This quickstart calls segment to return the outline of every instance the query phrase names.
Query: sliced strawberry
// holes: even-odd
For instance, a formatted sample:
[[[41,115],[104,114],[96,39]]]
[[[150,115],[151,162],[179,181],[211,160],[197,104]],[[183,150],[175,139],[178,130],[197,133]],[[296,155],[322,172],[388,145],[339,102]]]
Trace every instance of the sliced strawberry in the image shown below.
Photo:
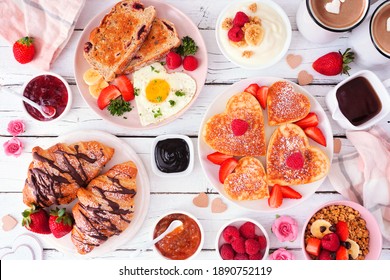
[[[260,88],[258,84],[255,83],[251,84],[243,91],[249,93],[255,96],[256,97],[257,92],[259,89]]]
[[[262,86],[257,90],[256,95],[256,97],[260,104],[263,109],[266,109],[267,103],[268,89],[270,89],[266,86]]]
[[[283,198],[294,199],[298,199],[302,198],[302,196],[301,194],[290,187],[288,186],[280,186],[283,197]]]
[[[248,130],[249,126],[249,124],[244,120],[238,119],[234,119],[231,124],[231,126],[234,136],[240,136],[244,134]]]
[[[210,161],[215,164],[220,165],[226,160],[230,158],[232,158],[232,156],[228,155],[218,152],[214,152],[214,153],[208,155],[207,158]]]
[[[274,185],[274,186],[271,191],[270,196],[268,200],[268,203],[271,208],[276,208],[280,207],[283,201],[283,196],[280,185]]]
[[[222,184],[223,184],[228,175],[232,173],[236,167],[238,163],[238,161],[234,158],[229,158],[222,163],[219,170],[219,179]]]
[[[111,100],[115,99],[121,95],[121,93],[116,86],[112,85],[110,85],[108,86],[102,90],[99,96],[97,101],[98,107],[102,110],[108,106]]]
[[[340,246],[336,253],[336,260],[348,260],[349,258],[348,251],[349,250],[344,247],[345,246]]]
[[[315,256],[319,256],[321,249],[321,240],[317,238],[312,237],[307,240],[306,251],[308,253],[311,255]]]
[[[318,125],[319,123],[317,115],[313,112],[310,112],[306,117],[294,123],[299,126],[303,129],[307,128],[308,127],[314,127]]]
[[[348,224],[347,223],[343,221],[339,221],[336,225],[336,233],[338,236],[340,240],[345,242],[348,238],[349,237],[349,233]]]
[[[322,132],[318,127],[309,127],[305,129],[304,130],[305,134],[310,138],[320,144],[326,147],[326,141],[325,137]]]
[[[130,101],[134,99],[135,97],[134,92],[134,88],[132,82],[124,75],[120,75],[122,76],[118,76],[114,81],[115,84],[121,93],[124,100],[126,101]]]

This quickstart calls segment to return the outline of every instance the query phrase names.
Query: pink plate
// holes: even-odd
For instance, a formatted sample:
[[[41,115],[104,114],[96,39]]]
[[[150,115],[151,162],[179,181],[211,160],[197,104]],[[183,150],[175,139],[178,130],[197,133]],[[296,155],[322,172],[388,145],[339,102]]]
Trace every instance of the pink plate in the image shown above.
[[[199,48],[195,56],[198,58],[199,66],[195,71],[189,72],[180,67],[174,71],[182,71],[191,76],[196,81],[197,89],[193,99],[185,108],[178,113],[158,123],[146,126],[142,126],[139,119],[135,101],[131,102],[134,107],[132,111],[121,117],[113,116],[106,110],[100,110],[97,105],[96,99],[89,94],[88,87],[83,80],[83,75],[86,70],[91,68],[83,56],[83,49],[84,43],[88,41],[91,30],[99,25],[102,19],[111,9],[111,7],[102,11],[89,22],[83,32],[79,40],[76,50],[74,61],[74,70],[76,82],[81,95],[90,108],[102,118],[107,121],[116,125],[132,129],[153,129],[162,126],[171,122],[183,114],[195,101],[199,95],[205,82],[208,64],[206,47],[203,39],[197,27],[188,16],[183,13],[178,9],[168,4],[155,0],[143,0],[144,5],[153,5],[156,9],[158,17],[166,19],[174,23],[180,38],[187,35],[194,39]]]

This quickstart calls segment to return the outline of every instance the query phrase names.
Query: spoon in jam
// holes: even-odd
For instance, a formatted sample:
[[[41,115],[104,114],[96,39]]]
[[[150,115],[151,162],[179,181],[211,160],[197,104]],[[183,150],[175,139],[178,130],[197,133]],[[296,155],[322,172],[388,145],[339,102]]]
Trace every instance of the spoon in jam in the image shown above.
[[[23,96],[12,90],[1,85],[0,84],[0,89],[7,93],[7,94],[11,94],[17,97],[36,109],[46,118],[52,118],[56,113],[56,108],[55,108],[52,106],[40,105],[29,99],[24,96]]]
[[[157,237],[151,241],[146,243],[141,247],[136,250],[131,256],[131,257],[135,257],[147,249],[153,246],[153,245],[161,240],[167,235],[172,232],[176,229],[183,226],[183,225],[182,221],[178,220],[173,220],[164,232]]]

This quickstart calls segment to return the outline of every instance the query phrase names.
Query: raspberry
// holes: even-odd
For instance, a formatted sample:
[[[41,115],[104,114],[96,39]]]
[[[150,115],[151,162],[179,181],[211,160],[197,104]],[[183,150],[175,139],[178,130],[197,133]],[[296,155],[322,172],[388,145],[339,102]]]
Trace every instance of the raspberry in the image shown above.
[[[180,55],[172,51],[171,51],[167,54],[166,59],[166,64],[169,69],[174,69],[178,68],[181,64],[182,60]]]
[[[240,12],[237,12],[233,20],[233,25],[239,27],[241,27],[245,25],[245,23],[249,22],[249,18],[244,12],[238,11]]]
[[[240,27],[234,26],[228,31],[228,36],[229,40],[234,41],[232,42],[237,42],[241,41],[244,37],[244,33],[242,29]]]
[[[263,258],[263,254],[260,252],[257,253],[252,255],[249,255],[249,260],[261,260]]]
[[[322,250],[319,255],[318,258],[320,260],[331,260],[335,258],[332,258],[331,253],[331,252],[327,250]]]
[[[229,243],[230,243],[235,239],[240,237],[240,234],[237,228],[233,226],[227,226],[223,231],[222,235],[223,235],[224,240]]]
[[[267,241],[264,235],[262,235],[258,237],[258,241],[260,246],[260,250],[264,250],[267,246]]]
[[[183,68],[188,71],[193,71],[197,69],[198,65],[198,60],[193,56],[186,56],[183,61]]]
[[[235,255],[234,260],[248,260],[249,258],[247,254],[243,253],[239,253]]]
[[[231,126],[234,136],[240,136],[244,134],[248,129],[249,125],[246,121],[239,119],[234,119],[231,124]]]
[[[290,168],[295,170],[299,170],[299,169],[303,168],[304,164],[304,158],[301,152],[293,152],[286,160],[286,165]]]
[[[220,247],[220,254],[223,260],[233,260],[235,253],[231,245],[226,243]]]
[[[256,234],[255,233],[255,225],[251,222],[245,222],[239,229],[241,236],[242,236],[247,239],[251,239],[255,238]]]
[[[340,241],[338,235],[335,233],[328,233],[330,234],[326,234],[321,240],[321,245],[323,249],[333,252],[335,252],[339,249],[340,245]]]
[[[240,237],[241,238],[238,238],[232,241],[231,245],[233,249],[236,253],[245,253],[246,249],[245,251],[245,242],[244,238]]]
[[[247,239],[245,242],[245,249],[247,254],[249,255],[253,255],[259,252],[260,248],[260,245],[258,241],[254,239]]]

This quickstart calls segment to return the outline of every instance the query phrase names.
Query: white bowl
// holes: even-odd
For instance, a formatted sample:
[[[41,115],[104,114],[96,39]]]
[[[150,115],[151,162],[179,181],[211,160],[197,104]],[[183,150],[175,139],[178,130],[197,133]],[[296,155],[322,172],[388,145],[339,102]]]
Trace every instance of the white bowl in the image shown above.
[[[271,0],[247,0],[245,1],[235,1],[229,5],[224,8],[220,14],[217,20],[216,27],[216,40],[220,50],[225,57],[234,64],[242,68],[250,70],[257,70],[269,68],[277,63],[284,57],[288,50],[291,42],[292,34],[291,24],[287,15],[281,7],[277,4]],[[226,33],[222,30],[221,26],[224,20],[227,16],[232,10],[239,11],[245,5],[247,6],[253,3],[262,4],[267,5],[277,13],[281,18],[287,34],[286,33],[285,39],[282,50],[276,55],[271,59],[265,63],[260,64],[250,63],[244,63],[243,59],[238,59],[238,57],[231,54],[225,46],[221,39],[221,32]]]
[[[221,246],[226,243],[227,243],[224,239],[222,235],[223,230],[228,226],[234,226],[238,228],[242,225],[247,222],[249,222],[253,223],[256,227],[255,226],[255,231],[256,235],[264,235],[266,239],[267,245],[264,251],[264,254],[262,260],[266,260],[268,257],[270,245],[269,237],[264,227],[258,222],[252,219],[248,218],[236,218],[226,223],[221,227],[216,236],[216,242],[215,244],[216,248],[216,252],[218,256],[219,259],[223,259],[222,258],[219,251]]]
[[[169,178],[172,177],[182,177],[188,175],[192,172],[194,165],[194,157],[195,157],[193,144],[191,140],[188,136],[176,134],[167,134],[165,135],[161,135],[155,138],[151,146],[151,166],[153,171],[157,176]],[[187,144],[189,149],[189,164],[186,170],[180,172],[166,173],[159,170],[156,164],[155,155],[155,148],[158,142],[162,141],[167,139],[180,139],[184,140]]]
[[[201,237],[200,242],[196,251],[189,257],[186,260],[195,258],[199,253],[202,249],[204,242],[204,232],[203,228],[201,224],[197,218],[191,214],[187,212],[179,210],[176,210],[168,212],[156,221],[153,227],[152,234],[152,239],[154,239],[154,231],[158,223],[165,217],[172,214],[182,214],[187,216],[193,220],[195,221],[199,228]],[[155,252],[162,258],[166,260],[172,260],[169,258],[164,256],[154,244],[153,248],[154,252]],[[161,240],[164,240],[165,236],[164,238]]]
[[[51,72],[44,72],[33,76],[22,86],[21,93],[23,94],[26,87],[33,79],[40,76],[47,75],[53,76],[57,78],[65,85],[68,95],[68,99],[67,104],[63,112],[56,118],[44,121],[39,120],[30,115],[30,114],[27,110],[23,101],[21,104],[22,109],[28,117],[30,119],[36,122],[43,123],[51,123],[56,122],[63,118],[69,111],[72,105],[72,92],[70,87],[66,80],[61,76],[55,73]]]

